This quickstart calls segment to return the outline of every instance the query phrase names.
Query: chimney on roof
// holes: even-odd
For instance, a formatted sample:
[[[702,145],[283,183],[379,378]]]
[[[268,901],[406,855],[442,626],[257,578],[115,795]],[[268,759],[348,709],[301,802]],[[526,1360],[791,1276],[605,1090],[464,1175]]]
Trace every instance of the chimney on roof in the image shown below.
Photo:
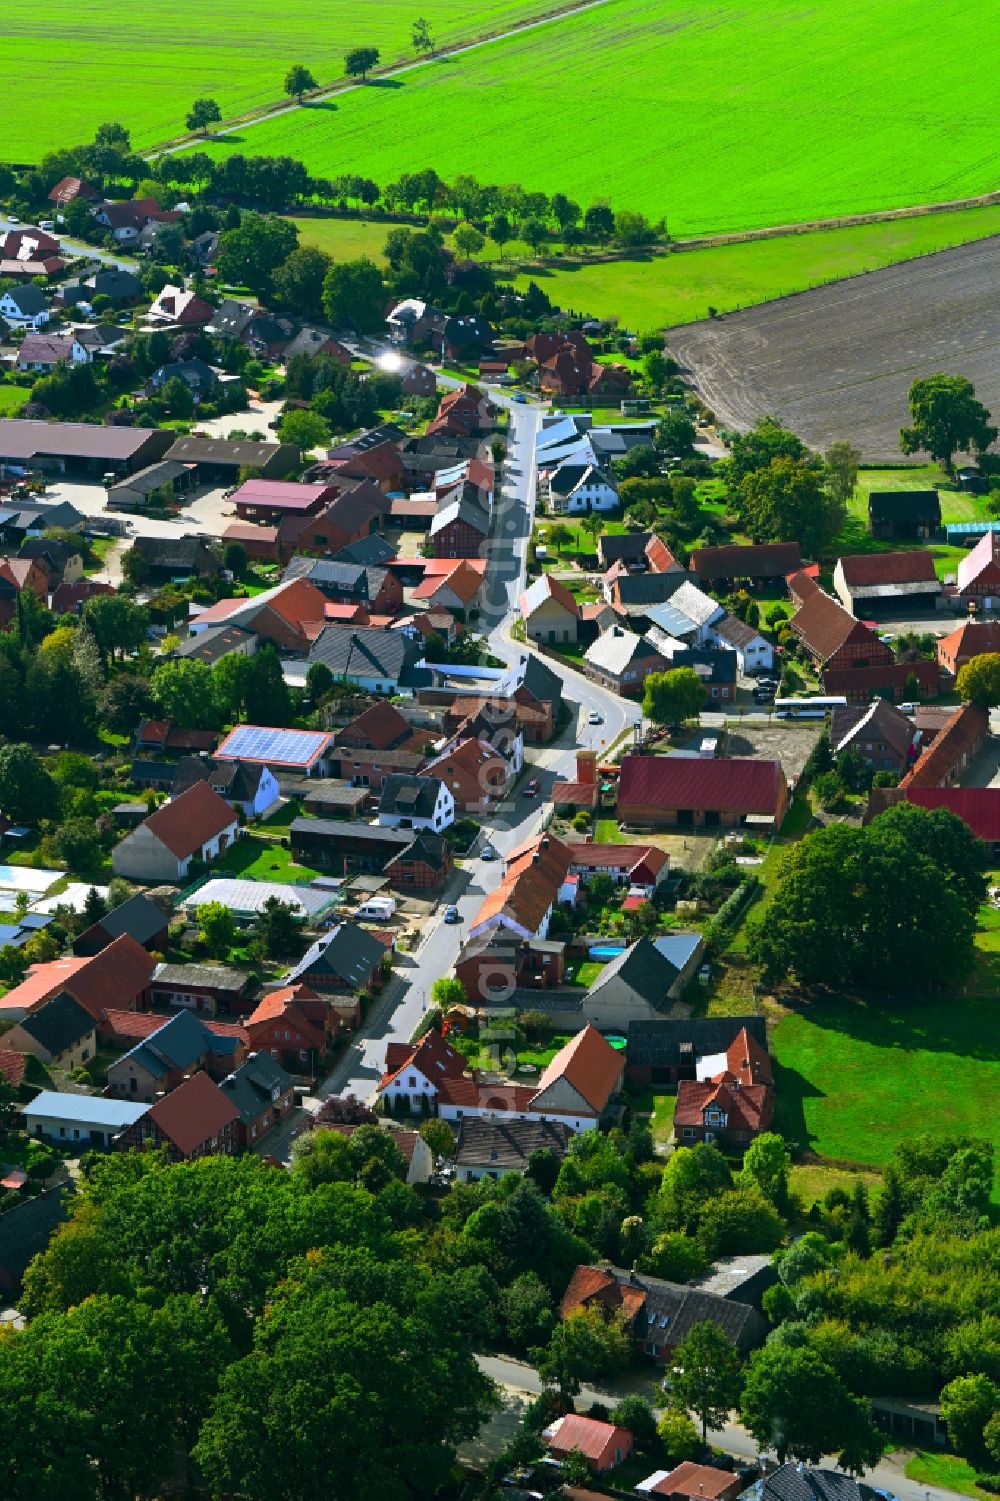
[[[548,849],[550,845],[550,841],[548,837],[544,837],[541,841],[541,849]]]
[[[536,865],[540,863],[540,851],[535,851],[532,855],[532,864]]]

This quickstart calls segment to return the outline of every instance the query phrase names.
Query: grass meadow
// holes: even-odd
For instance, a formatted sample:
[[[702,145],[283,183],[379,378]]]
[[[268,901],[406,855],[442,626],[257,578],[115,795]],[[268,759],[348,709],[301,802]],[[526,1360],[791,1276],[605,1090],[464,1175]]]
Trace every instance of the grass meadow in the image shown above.
[[[534,279],[557,306],[599,317],[618,316],[622,325],[638,333],[706,318],[711,307],[724,312],[1000,232],[1000,206],[930,214],[912,219],[876,223],[662,255],[642,255],[623,260],[590,262],[583,258],[545,266],[533,265],[527,247],[516,242],[506,246],[502,263],[496,246],[488,240],[484,256],[499,270],[517,268],[516,285],[521,290]],[[366,255],[381,263],[384,241],[392,223],[382,219],[296,217],[302,244],[316,244],[340,261]]]
[[[282,98],[283,80],[291,64],[304,62],[323,86],[343,79],[343,57],[360,44],[380,47],[383,63],[412,60],[411,29],[417,14],[424,14],[439,45],[470,40],[553,8],[554,0],[478,0],[474,7],[457,0],[381,0],[361,6],[345,0],[318,0],[310,6],[276,6],[269,0],[217,0],[205,7],[188,0],[110,4],[107,0],[41,0],[3,0],[4,118],[0,160],[36,162],[46,150],[91,139],[98,123],[118,119],[131,129],[134,146],[141,150],[184,132],[184,116],[197,96],[215,97],[227,118]]]
[[[975,37],[978,70],[988,77],[1000,61],[1000,33],[984,0],[830,0],[820,7],[784,0],[612,0],[602,5],[464,55],[438,59],[399,78],[243,130],[212,149],[292,154],[321,176],[356,171],[384,181],[429,164],[446,178],[468,170],[488,181],[520,180],[527,189],[560,190],[585,204],[599,198],[667,220],[675,235],[715,232],[957,198],[995,188],[997,151],[992,101],[969,87],[969,37]],[[198,54],[185,34],[188,59]]]

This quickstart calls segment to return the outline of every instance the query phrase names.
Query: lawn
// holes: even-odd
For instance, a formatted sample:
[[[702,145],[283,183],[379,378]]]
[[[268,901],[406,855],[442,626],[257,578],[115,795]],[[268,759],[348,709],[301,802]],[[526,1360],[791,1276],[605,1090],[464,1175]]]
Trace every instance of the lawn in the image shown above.
[[[289,883],[308,882],[322,872],[293,863],[290,851],[276,841],[268,841],[245,835],[211,865],[213,873],[223,873],[255,879]]]
[[[387,234],[395,227],[413,228],[417,226],[379,217],[369,219],[329,217],[300,216],[292,218],[299,230],[301,243],[314,245],[330,254],[338,261],[366,256],[385,265],[384,246]],[[504,244],[502,260],[499,247],[488,239],[480,259],[486,259],[501,267],[506,263],[517,264],[519,260],[530,257],[531,251],[524,241],[513,240]],[[451,249],[453,241],[450,233],[443,232],[444,244]]]
[[[631,837],[623,834],[616,819],[599,819],[595,821],[594,842],[606,844],[611,843],[627,844],[634,841]]]
[[[639,332],[708,318],[710,307],[723,313],[999,232],[1000,206],[929,214],[920,217],[705,248],[667,255],[645,255],[630,259],[525,269],[515,283],[522,290],[533,278],[555,304],[601,317],[619,315],[623,326]]]
[[[10,107],[4,129],[4,159],[12,161],[36,162],[44,151],[91,139],[98,123],[118,119],[131,130],[133,146],[143,150],[184,131],[184,116],[197,96],[215,97],[227,118],[282,98],[283,77],[291,63],[306,63],[322,86],[343,80],[345,54],[356,45],[377,45],[385,63],[412,58],[411,33],[417,10],[399,0],[381,0],[361,7],[344,0],[322,0],[314,7],[276,7],[267,0],[219,0],[205,8],[170,0],[164,5],[75,5],[69,0],[47,0],[39,7],[26,0],[5,0],[3,20],[6,102]],[[437,0],[423,9],[439,44],[475,38],[551,9],[551,0],[482,0],[473,9],[457,0]],[[108,68],[108,58],[128,59],[128,66]],[[246,151],[263,152],[269,148],[255,140]],[[314,109],[324,116],[336,107],[330,102]],[[34,106],[40,96],[49,100],[44,111]]]
[[[834,1187],[843,1188],[849,1192],[860,1176],[869,1190],[878,1181],[876,1175],[870,1172],[860,1173],[819,1164],[793,1164],[790,1174],[790,1188],[801,1199],[804,1210],[808,1211],[814,1203],[821,1201],[827,1192]]]
[[[19,386],[0,381],[0,417],[15,416],[30,399],[30,387]]]
[[[877,1167],[884,1163],[897,1143],[916,1129],[938,1135],[959,1131],[988,1137],[1000,1145],[1000,1115],[986,1104],[1000,1091],[1000,1052],[995,1025],[995,998],[990,997],[949,998],[923,1004],[909,997],[869,1004],[844,998],[825,1000],[781,1019],[771,1033],[771,1051],[775,1064],[778,1125],[792,1141],[834,1161]]]
[[[659,1143],[665,1143],[671,1140],[673,1133],[673,1122],[676,1103],[676,1094],[660,1094],[655,1097],[655,1102],[651,1124],[652,1133],[655,1141]]]
[[[434,60],[385,86],[354,90],[330,108],[297,110],[238,133],[226,149],[298,156],[318,176],[357,172],[385,182],[419,166],[431,165],[446,179],[465,171],[496,182],[499,151],[503,181],[519,180],[528,190],[562,191],[584,205],[599,198],[667,220],[675,233],[717,232],[954,198],[995,188],[995,120],[987,99],[970,99],[968,37],[976,37],[977,69],[988,78],[1000,60],[1000,36],[985,0],[882,0],[875,25],[869,0],[829,0],[821,8],[780,0],[612,0],[465,55]],[[258,0],[245,26],[217,20],[217,7],[177,28],[174,98],[215,92],[203,63],[197,90],[184,68],[218,34],[247,39],[247,61],[219,84],[222,95],[249,94],[258,78],[274,93],[283,69],[269,58],[322,64],[329,53],[302,42],[322,35],[341,54],[354,33],[334,16],[285,12],[268,42],[269,67],[257,52]],[[51,34],[46,60],[70,55],[50,12],[31,12],[28,0],[14,0],[13,104],[25,75],[25,103],[47,75],[31,77],[20,36]],[[101,118],[116,117],[130,88],[145,103],[148,49],[148,16],[133,12],[138,73],[101,99]],[[571,87],[574,108],[552,110],[553,77]],[[14,124],[27,136],[38,112],[13,109]],[[235,40],[210,57],[216,72],[235,55]],[[365,14],[366,40],[382,41],[380,28]],[[101,49],[123,50],[117,25]],[[73,36],[74,79],[79,78],[79,42]],[[476,21],[476,30],[488,27],[496,11]]]
[[[904,1472],[908,1478],[922,1485],[932,1486],[951,1491],[983,1501],[993,1501],[995,1493],[988,1492],[976,1484],[976,1472],[968,1462],[957,1455],[935,1451],[920,1451],[907,1462]]]
[[[938,464],[929,463],[897,468],[861,468],[855,491],[848,505],[848,516],[844,527],[831,544],[831,551],[839,555],[864,554],[926,546],[922,543],[883,542],[872,538],[868,530],[868,505],[871,492],[881,490],[938,489],[943,523],[987,518],[986,498],[964,493],[957,488]],[[927,547],[934,559],[936,572],[941,579],[956,573],[958,563],[968,552],[968,548],[944,543],[932,543]]]

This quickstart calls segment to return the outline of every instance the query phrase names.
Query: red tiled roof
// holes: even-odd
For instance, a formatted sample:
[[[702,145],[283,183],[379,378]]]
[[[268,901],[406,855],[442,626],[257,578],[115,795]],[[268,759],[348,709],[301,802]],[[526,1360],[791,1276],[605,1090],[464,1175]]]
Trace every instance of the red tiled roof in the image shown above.
[[[205,1072],[197,1072],[152,1106],[146,1114],[183,1156],[190,1155],[208,1140],[239,1119],[239,1113],[234,1104]]]
[[[580,1094],[597,1115],[601,1114],[619,1083],[624,1069],[624,1056],[613,1048],[589,1022],[586,1026],[565,1044],[546,1067],[539,1079],[537,1093],[542,1094],[555,1083],[565,1080]]]
[[[790,622],[792,628],[810,651],[821,661],[826,661],[853,636],[859,640],[870,637],[872,633],[836,600],[817,586],[815,591],[806,595]],[[800,575],[795,580],[796,593]]]
[[[629,1430],[621,1426],[571,1413],[562,1417],[554,1427],[550,1447],[561,1454],[578,1450],[588,1459],[595,1462],[601,1460],[609,1449],[620,1447],[624,1450],[631,1443],[632,1435]]]
[[[198,781],[177,797],[159,808],[145,820],[142,826],[151,830],[165,847],[180,860],[192,855],[207,842],[237,822],[233,808],[205,781]]]
[[[109,1008],[103,1011],[101,1033],[118,1038],[139,1041],[161,1028],[170,1017],[157,1012],[136,1012]],[[198,1020],[207,1030],[215,1035],[236,1038],[244,1043],[248,1041],[245,1027],[236,1024],[217,1021],[199,1013]]]
[[[906,800],[924,809],[946,808],[964,821],[974,835],[988,843],[1000,842],[1000,788],[994,787],[977,788],[969,787],[909,787],[904,789]]]
[[[911,551],[876,553],[841,557],[839,561],[846,585],[856,587],[917,582],[937,583],[933,555],[928,550],[916,549]]]
[[[939,640],[937,644],[938,657],[941,661],[942,656],[970,658],[980,654],[1000,652],[1000,620],[966,622]]]
[[[985,711],[973,704],[967,703],[957,708],[930,745],[899,784],[903,789],[937,787],[948,778],[970,748],[988,732],[989,722]]]
[[[612,1308],[617,1308],[621,1302],[620,1288],[616,1278],[609,1272],[600,1267],[589,1265],[578,1265],[564,1294],[560,1306],[560,1315],[564,1318],[578,1309],[586,1306],[596,1300]]]
[[[446,1077],[437,1082],[439,1097],[444,1103],[465,1109],[494,1110],[507,1110],[525,1113],[530,1110],[535,1094],[534,1086],[491,1083],[469,1077]]]
[[[768,1051],[743,1027],[726,1052],[728,1072],[742,1084],[773,1084],[771,1064]]]
[[[552,786],[551,799],[555,806],[575,805],[581,807],[596,807],[599,788],[596,782],[586,782],[557,780]]]
[[[395,706],[383,699],[370,706],[342,729],[336,732],[337,745],[349,744],[350,740],[363,739],[376,749],[387,750],[396,746],[400,741],[411,733],[410,723]]]
[[[332,487],[324,483],[306,483],[275,481],[258,478],[246,481],[231,497],[233,504],[261,505],[291,513],[307,511],[319,504],[326,495],[333,496]]]
[[[717,759],[697,759],[675,756],[642,756],[631,754],[622,759],[619,792],[619,807],[636,804],[667,809],[679,808],[722,810],[775,815],[785,785],[780,762],[745,758]]]
[[[769,1122],[771,1114],[771,1092],[766,1085],[751,1085],[735,1088],[728,1074],[722,1074],[709,1081],[683,1080],[679,1082],[674,1117],[675,1126],[702,1126],[704,1109],[714,1104],[727,1115],[727,1130],[761,1131]]]
[[[536,934],[567,873],[569,865],[569,848],[553,836],[539,836],[508,855],[505,873],[498,887],[484,899],[472,923],[474,927],[504,913],[528,933]]]
[[[388,1043],[386,1053],[386,1068],[378,1087],[383,1090],[398,1074],[411,1065],[420,1070],[426,1078],[434,1080],[439,1088],[445,1078],[459,1078],[464,1074],[466,1063],[464,1057],[451,1047],[437,1031],[432,1029],[424,1035],[416,1045]]]
[[[648,867],[651,873],[657,873],[669,859],[668,853],[653,846],[620,844],[571,843],[567,846],[570,852],[571,866],[586,869],[595,869],[609,867],[631,870],[640,863]]]
[[[9,1086],[16,1088],[23,1081],[27,1064],[27,1058],[24,1054],[8,1049],[0,1048],[0,1078],[4,1079]]]
[[[65,987],[67,980],[89,962],[86,957],[67,957],[31,966],[23,981],[0,999],[0,1016],[24,1012],[29,1013],[43,1002]]]
[[[110,1004],[132,1000],[147,989],[156,964],[150,953],[128,934],[123,934],[90,959],[63,983],[62,987],[99,1022],[105,1010]]]
[[[693,1499],[704,1497],[706,1501],[715,1501],[732,1487],[742,1488],[740,1477],[736,1474],[707,1465],[702,1465],[691,1462],[682,1462],[653,1486],[648,1494],[663,1496],[674,1496]]]
[[[467,560],[456,560],[450,572],[445,574],[427,573],[421,583],[414,588],[411,595],[415,599],[432,599],[440,589],[450,589],[466,606],[474,599],[481,589],[483,580],[479,571],[469,566]]]

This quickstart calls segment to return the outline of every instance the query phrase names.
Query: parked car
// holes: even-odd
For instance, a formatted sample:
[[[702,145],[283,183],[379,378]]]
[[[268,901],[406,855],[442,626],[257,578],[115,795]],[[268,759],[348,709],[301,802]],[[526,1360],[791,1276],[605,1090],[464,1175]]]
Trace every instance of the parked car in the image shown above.
[[[461,922],[461,917],[457,907],[452,903],[445,908],[443,919],[446,924],[455,924]]]
[[[481,853],[481,858],[486,861],[494,861],[497,857],[497,852],[489,843],[483,845]]]
[[[530,797],[535,797],[539,796],[540,790],[540,784],[538,778],[533,778],[528,783],[525,789],[525,796]]]

